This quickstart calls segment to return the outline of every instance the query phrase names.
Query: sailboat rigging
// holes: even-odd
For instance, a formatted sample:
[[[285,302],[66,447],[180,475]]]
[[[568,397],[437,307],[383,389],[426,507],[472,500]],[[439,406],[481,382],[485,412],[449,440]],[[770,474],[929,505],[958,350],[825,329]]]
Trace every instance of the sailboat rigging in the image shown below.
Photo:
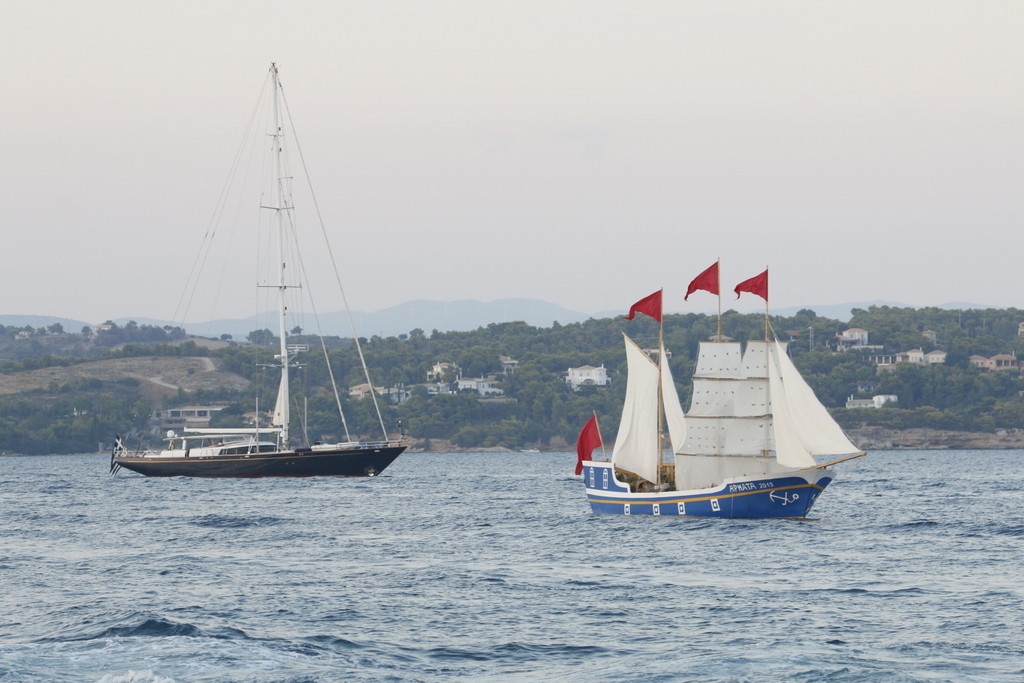
[[[259,286],[276,290],[277,352],[272,365],[280,374],[276,399],[268,425],[248,427],[228,428],[185,428],[181,434],[169,432],[164,449],[130,452],[120,434],[116,438],[110,466],[112,475],[122,468],[149,476],[242,477],[291,476],[375,476],[391,464],[408,446],[401,438],[389,438],[375,395],[371,394],[382,435],[380,439],[368,441],[355,440],[350,436],[330,361],[326,363],[346,440],[338,443],[315,443],[293,448],[290,430],[291,412],[290,369],[297,365],[296,356],[309,349],[303,344],[288,344],[286,291],[301,286],[289,283],[286,259],[286,224],[290,223],[293,206],[284,184],[289,180],[283,169],[284,133],[280,108],[283,97],[276,64],[272,64],[269,73],[271,84],[270,101],[272,120],[270,132],[273,190],[271,202],[260,207],[271,212],[276,254],[276,281]],[[353,331],[353,339],[368,383],[369,375],[358,337]],[[327,360],[327,347],[321,336],[321,345]],[[305,270],[300,258],[299,271]],[[333,261],[328,241],[327,250]]]

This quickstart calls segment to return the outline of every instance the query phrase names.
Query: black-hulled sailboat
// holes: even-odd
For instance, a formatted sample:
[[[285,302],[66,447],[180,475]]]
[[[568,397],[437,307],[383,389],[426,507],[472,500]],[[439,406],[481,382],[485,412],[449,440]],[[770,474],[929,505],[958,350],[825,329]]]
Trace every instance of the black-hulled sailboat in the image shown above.
[[[290,409],[289,368],[294,367],[297,354],[306,350],[304,345],[289,345],[286,326],[286,289],[300,287],[286,282],[285,246],[294,235],[286,235],[293,207],[282,163],[284,138],[281,113],[282,94],[276,65],[272,64],[269,72],[272,121],[268,137],[272,145],[270,157],[273,165],[273,204],[262,208],[271,210],[276,254],[276,284],[266,285],[277,290],[277,318],[280,347],[274,365],[280,371],[280,381],[273,415],[266,426],[219,429],[184,429],[181,434],[168,432],[166,448],[131,452],[118,434],[110,465],[112,475],[122,468],[148,476],[237,477],[375,476],[385,470],[408,446],[401,438],[389,438],[374,392],[370,391],[383,437],[375,441],[351,440],[332,372],[330,377],[347,441],[337,443],[314,443],[301,447],[290,446]],[[352,334],[368,383],[370,381],[357,334]]]

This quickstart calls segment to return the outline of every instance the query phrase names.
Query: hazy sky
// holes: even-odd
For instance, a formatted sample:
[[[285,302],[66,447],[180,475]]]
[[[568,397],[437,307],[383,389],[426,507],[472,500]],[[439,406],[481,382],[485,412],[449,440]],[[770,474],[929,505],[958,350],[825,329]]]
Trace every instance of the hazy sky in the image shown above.
[[[667,310],[709,310],[715,303],[707,294],[681,302],[688,280],[721,257],[725,289],[770,267],[773,308],[882,299],[924,306],[958,301],[1022,307],[1024,173],[1024,2],[645,0],[231,2],[218,0],[5,0],[0,35],[4,72],[0,110],[5,247],[0,253],[1,313],[58,315],[94,322],[125,316],[171,318],[270,62],[276,60],[325,218],[345,262],[344,280],[352,307],[372,311],[413,299],[541,298],[584,312],[617,309],[665,286]],[[241,296],[224,315],[247,317],[249,300]],[[250,268],[236,274],[241,291],[254,285]],[[737,310],[761,310],[760,301],[746,294]]]

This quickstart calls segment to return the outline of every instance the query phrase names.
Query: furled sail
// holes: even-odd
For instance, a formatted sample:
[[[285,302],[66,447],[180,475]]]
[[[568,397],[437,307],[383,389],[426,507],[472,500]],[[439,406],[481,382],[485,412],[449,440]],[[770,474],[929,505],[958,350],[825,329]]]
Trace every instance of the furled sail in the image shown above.
[[[844,455],[862,452],[849,439],[814,394],[793,364],[787,353],[785,344],[777,341],[769,345],[769,356],[768,371],[774,419],[776,458],[780,464],[792,467],[811,467],[815,466],[814,455]]]
[[[660,373],[658,366],[630,339],[624,335],[627,363],[627,388],[618,433],[612,453],[612,461],[616,466],[640,476],[652,482],[656,481],[661,449],[658,431],[658,390]]]
[[[686,437],[686,424],[684,414],[674,382],[663,344],[660,348],[661,381],[664,410],[673,453],[677,451],[682,447]]]
[[[289,394],[288,389],[287,368],[283,368],[282,374],[274,410],[271,420],[272,426],[281,427],[287,427],[287,403]]]

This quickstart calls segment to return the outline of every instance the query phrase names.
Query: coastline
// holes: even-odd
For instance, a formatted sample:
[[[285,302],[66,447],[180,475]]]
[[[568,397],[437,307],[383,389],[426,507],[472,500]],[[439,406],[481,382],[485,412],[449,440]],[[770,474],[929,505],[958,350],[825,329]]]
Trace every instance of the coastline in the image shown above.
[[[976,432],[914,428],[901,430],[879,427],[861,427],[845,431],[851,440],[865,451],[884,450],[1024,450],[1024,429],[1001,429],[994,432]],[[409,439],[412,445],[405,451],[410,454],[435,453],[527,454],[543,453],[570,453],[575,451],[575,444],[556,437],[545,444],[532,444],[527,448],[509,448],[501,446],[481,447],[460,447],[442,439]],[[0,451],[0,457],[33,457],[32,455]],[[45,455],[103,455],[109,457],[109,451],[91,453],[51,454]]]
[[[871,426],[847,430],[847,434],[854,443],[866,451],[877,450],[1024,450],[1024,429],[1001,429],[994,432],[977,432],[915,428],[903,430]],[[408,449],[409,453],[443,452],[464,453],[519,453],[525,450],[500,447],[460,447],[440,439],[412,439],[413,445]],[[545,452],[575,452],[575,444],[561,439],[552,439],[548,444],[532,444],[529,448]]]
[[[865,450],[999,450],[1024,449],[1024,429],[1000,429],[993,432],[976,432],[914,428],[901,430],[879,427],[862,427],[845,431],[851,440]]]

